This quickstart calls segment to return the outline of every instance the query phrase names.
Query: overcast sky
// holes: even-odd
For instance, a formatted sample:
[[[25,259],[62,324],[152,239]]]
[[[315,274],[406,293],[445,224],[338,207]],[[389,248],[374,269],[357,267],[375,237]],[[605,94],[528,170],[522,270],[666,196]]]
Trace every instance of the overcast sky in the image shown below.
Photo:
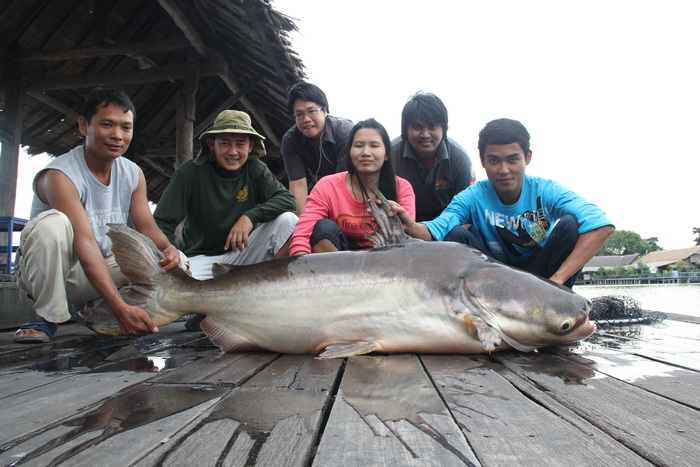
[[[419,89],[437,94],[449,110],[449,134],[468,150],[480,179],[485,178],[476,147],[479,130],[491,119],[506,117],[520,120],[530,131],[533,158],[527,173],[552,178],[602,207],[619,230],[632,230],[645,238],[658,236],[662,249],[693,247],[692,227],[700,227],[699,195],[700,153],[696,140],[700,130],[699,1],[589,1],[585,2],[462,0],[273,0],[273,8],[295,19],[300,31],[292,34],[293,45],[307,69],[308,79],[327,93],[331,114],[358,121],[372,116],[386,126],[392,138],[400,135],[400,113],[408,97]],[[30,161],[21,154],[17,217],[29,215],[30,176],[46,163],[42,160]]]
[[[321,87],[329,98],[330,113],[357,121],[372,116],[382,123],[393,137],[400,135],[400,113],[408,97],[417,90],[434,92],[449,108],[449,134],[467,149],[477,169],[477,179],[486,178],[477,154],[478,131],[490,120],[506,116],[521,121],[531,133],[533,158],[527,173],[554,179],[600,206],[620,230],[634,230],[644,238],[659,237],[659,244],[666,249],[694,246],[692,228],[700,225],[700,152],[696,137],[700,132],[700,5],[694,1],[592,1],[372,0],[274,0],[273,8],[298,20],[299,33],[292,34],[293,45],[307,68],[308,80]]]

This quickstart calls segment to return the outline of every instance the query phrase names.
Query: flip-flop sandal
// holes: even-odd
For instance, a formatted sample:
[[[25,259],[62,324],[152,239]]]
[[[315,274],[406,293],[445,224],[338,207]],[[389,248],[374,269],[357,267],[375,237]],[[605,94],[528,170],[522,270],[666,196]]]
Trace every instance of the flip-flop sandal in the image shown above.
[[[21,325],[21,326],[15,333],[14,342],[19,343],[45,343],[50,341],[53,337],[58,329],[58,325],[44,320],[38,320],[36,321],[28,322]],[[46,336],[34,335],[25,335],[19,336],[18,333],[24,331],[28,331],[30,330],[34,330],[46,333]]]

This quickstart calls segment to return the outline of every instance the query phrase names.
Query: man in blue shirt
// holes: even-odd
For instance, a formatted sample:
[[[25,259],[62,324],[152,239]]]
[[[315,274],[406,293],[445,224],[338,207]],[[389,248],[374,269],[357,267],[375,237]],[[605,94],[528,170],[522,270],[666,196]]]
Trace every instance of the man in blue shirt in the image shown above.
[[[596,206],[554,181],[525,175],[525,171],[532,158],[529,142],[530,135],[520,122],[509,119],[499,119],[488,123],[479,134],[480,159],[488,178],[460,192],[436,219],[422,223],[414,222],[398,208],[394,207],[409,235],[426,240],[440,240],[461,242],[475,247],[494,259],[544,277],[572,288],[582,268],[599,250],[615,229],[605,214]],[[468,230],[463,224],[472,224]]]

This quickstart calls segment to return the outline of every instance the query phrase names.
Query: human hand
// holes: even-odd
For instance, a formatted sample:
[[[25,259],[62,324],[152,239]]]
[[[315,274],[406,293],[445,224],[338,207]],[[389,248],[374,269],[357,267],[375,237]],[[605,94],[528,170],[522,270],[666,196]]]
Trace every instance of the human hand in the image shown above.
[[[145,311],[140,308],[125,303],[117,309],[111,308],[118,321],[122,335],[133,337],[143,336],[152,333],[159,332],[158,328]]]
[[[166,257],[158,262],[162,267],[161,272],[166,273],[176,267],[180,266],[181,256],[179,250],[171,244],[161,251]]]
[[[391,208],[389,212],[389,216],[398,216],[398,217],[404,226],[411,224],[412,220],[406,209],[402,207],[399,203],[388,199],[389,205],[390,203]]]
[[[250,233],[253,229],[253,222],[246,216],[243,214],[233,226],[228,234],[224,248],[225,252],[231,249],[234,251],[242,251],[248,247],[248,238]]]

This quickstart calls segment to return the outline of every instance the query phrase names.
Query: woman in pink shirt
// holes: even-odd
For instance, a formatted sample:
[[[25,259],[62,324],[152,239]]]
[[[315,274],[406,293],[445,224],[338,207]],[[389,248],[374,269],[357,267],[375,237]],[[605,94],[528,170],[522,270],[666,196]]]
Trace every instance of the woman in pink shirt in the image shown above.
[[[370,248],[371,244],[364,234],[371,230],[364,222],[372,222],[372,218],[368,211],[369,187],[374,186],[379,188],[386,198],[398,202],[415,220],[415,197],[412,187],[408,181],[395,175],[391,160],[391,147],[389,135],[384,127],[372,118],[357,123],[350,132],[347,158],[349,170],[323,177],[313,188],[307,200],[302,214],[291,237],[290,255]]]

